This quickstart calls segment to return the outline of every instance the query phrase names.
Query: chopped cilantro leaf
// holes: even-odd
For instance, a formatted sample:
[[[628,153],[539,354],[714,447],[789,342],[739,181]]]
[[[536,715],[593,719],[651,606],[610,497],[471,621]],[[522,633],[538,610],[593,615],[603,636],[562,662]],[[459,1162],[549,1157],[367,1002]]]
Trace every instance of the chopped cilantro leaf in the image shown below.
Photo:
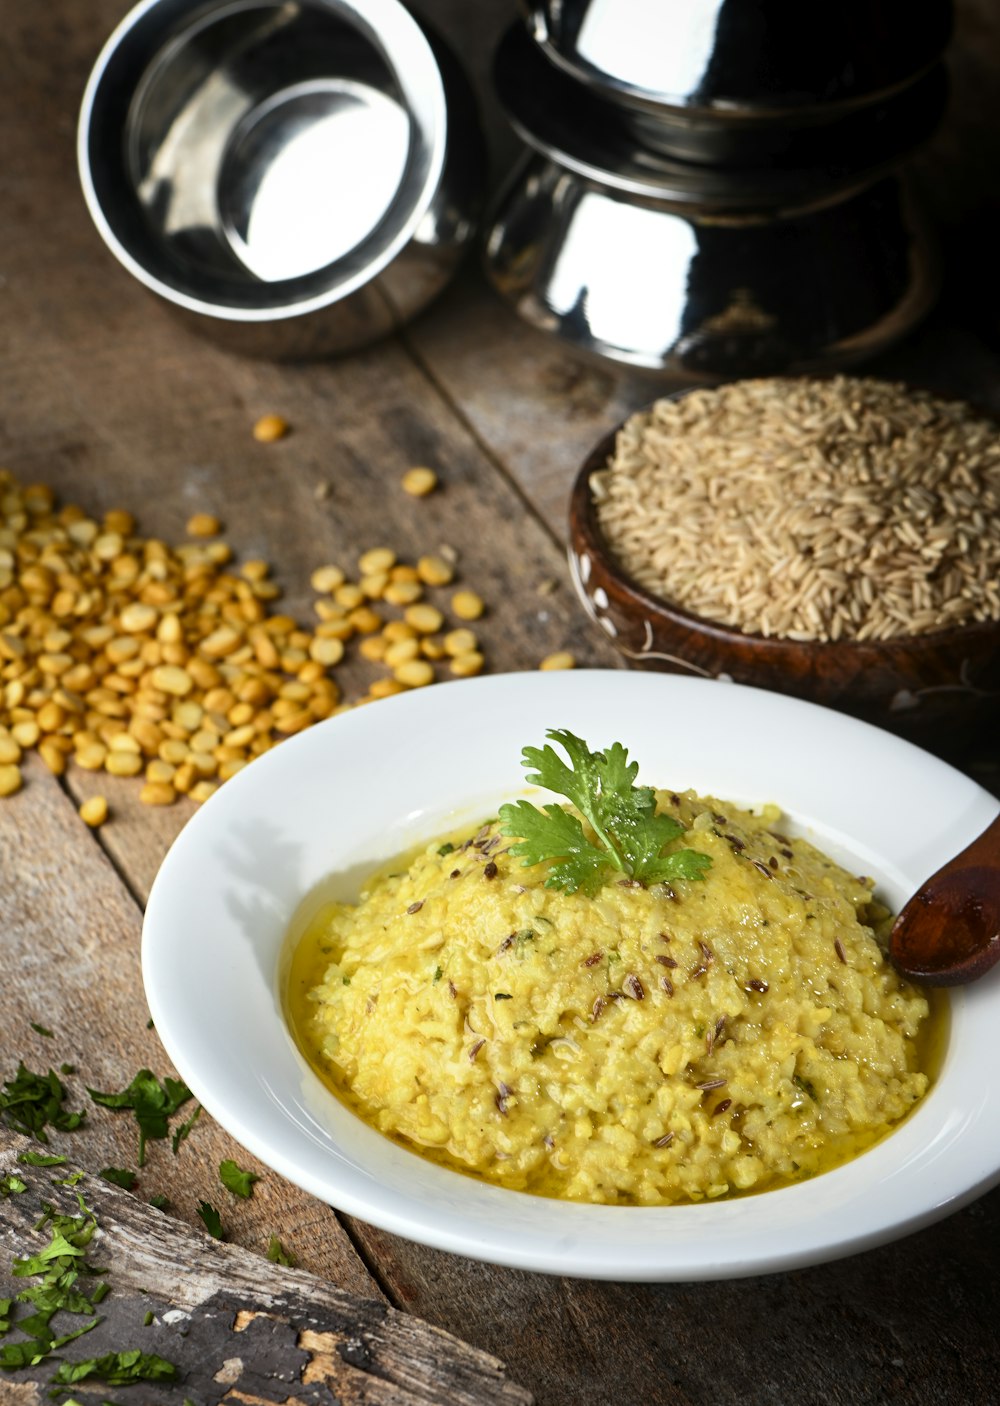
[[[220,1181],[233,1194],[243,1199],[248,1199],[252,1193],[253,1184],[260,1179],[258,1175],[241,1169],[236,1162],[230,1159],[221,1161],[219,1168]]]
[[[527,865],[549,863],[547,886],[594,894],[613,870],[644,883],[703,878],[711,859],[689,848],[663,855],[664,846],[684,833],[684,827],[670,815],[657,813],[653,788],[634,786],[639,764],[628,761],[628,751],[617,741],[602,752],[591,752],[584,741],[565,729],[550,729],[546,735],[565,749],[570,766],[549,746],[523,748],[523,765],[532,768],[527,781],[566,796],[580,815],[551,802],[539,809],[524,799],[500,808],[501,833],[519,840],[509,850]],[[584,829],[580,816],[589,824],[593,839]]]
[[[146,1354],[135,1348],[123,1352],[111,1352],[100,1357],[74,1363],[62,1363],[52,1379],[53,1385],[65,1385],[74,1384],[92,1377],[113,1386],[126,1385],[140,1381],[174,1381],[178,1374],[176,1366],[165,1359],[154,1354]]]
[[[285,1250],[277,1236],[272,1234],[269,1240],[266,1256],[269,1261],[287,1267],[294,1267],[296,1263],[295,1257],[289,1252]]]
[[[159,1193],[149,1198],[148,1204],[157,1209],[163,1211],[169,1205],[169,1199],[164,1193]]]
[[[98,1173],[101,1178],[126,1190],[131,1190],[135,1185],[137,1178],[135,1173],[130,1170],[112,1167],[106,1167]]]
[[[198,1105],[193,1113],[172,1136],[171,1141],[172,1152],[177,1155],[180,1145],[190,1133],[202,1112],[202,1106]]]
[[[30,1022],[30,1028],[40,1035],[49,1038],[54,1038],[54,1035],[52,1031],[44,1026],[36,1022]]]
[[[149,1069],[140,1069],[129,1086],[118,1093],[105,1093],[87,1088],[95,1104],[114,1109],[129,1109],[133,1111],[139,1128],[138,1167],[145,1165],[145,1148],[147,1140],[167,1138],[169,1131],[169,1121],[179,1108],[194,1095],[183,1082],[166,1076],[162,1084]]]
[[[66,1091],[57,1074],[51,1068],[46,1075],[33,1073],[20,1062],[14,1079],[5,1081],[0,1096],[0,1121],[4,1121],[16,1131],[44,1143],[48,1141],[45,1129],[49,1124],[58,1131],[74,1131],[85,1119],[84,1111],[72,1113],[62,1107]]]
[[[12,1194],[19,1194],[28,1190],[27,1184],[16,1174],[12,1173],[0,1178],[0,1195],[5,1197]]]
[[[19,1154],[18,1159],[19,1163],[26,1165],[40,1167],[52,1167],[65,1165],[67,1160],[64,1156],[53,1154],[45,1154],[29,1151]]]
[[[50,1242],[39,1253],[13,1261],[12,1274],[20,1278],[36,1278],[40,1281],[23,1289],[14,1300],[0,1300],[0,1332],[7,1333],[13,1327],[25,1335],[24,1340],[0,1346],[0,1368],[9,1370],[38,1364],[51,1354],[95,1327],[100,1320],[95,1317],[78,1329],[56,1336],[51,1326],[52,1318],[60,1312],[82,1315],[92,1313],[101,1295],[101,1285],[88,1296],[76,1284],[81,1276],[91,1276],[99,1272],[86,1263],[85,1253],[96,1229],[96,1220],[78,1192],[79,1216],[61,1215],[50,1205],[43,1203],[43,1214],[35,1229],[51,1225]],[[29,1306],[29,1312],[16,1319],[13,1313],[15,1303]]]
[[[437,984],[441,979],[443,974],[441,966],[436,966],[432,979],[432,984]]]
[[[155,1321],[153,1311],[147,1311],[143,1320],[143,1326],[151,1326]]]
[[[220,1214],[209,1202],[202,1200],[199,1205],[196,1213],[203,1222],[210,1235],[219,1240],[224,1238],[223,1229]]]
[[[438,847],[437,852],[438,856],[444,857],[455,851],[455,845],[450,842],[446,842]]]

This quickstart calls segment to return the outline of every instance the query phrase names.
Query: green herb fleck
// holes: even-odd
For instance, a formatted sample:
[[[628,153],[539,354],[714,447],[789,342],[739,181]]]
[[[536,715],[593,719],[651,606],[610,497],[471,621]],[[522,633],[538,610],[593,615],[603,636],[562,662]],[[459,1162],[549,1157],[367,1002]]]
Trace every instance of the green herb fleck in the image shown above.
[[[135,1185],[137,1178],[135,1173],[130,1170],[112,1167],[106,1167],[98,1173],[101,1178],[126,1190],[131,1190]]]
[[[437,854],[442,857],[452,853],[455,849],[455,845],[450,842],[446,842],[438,847]]]
[[[61,1131],[73,1131],[84,1121],[85,1115],[83,1111],[71,1113],[62,1107],[66,1091],[57,1074],[51,1068],[46,1075],[33,1073],[20,1062],[14,1079],[5,1081],[0,1096],[0,1121],[4,1121],[16,1131],[44,1143],[48,1141],[45,1131],[46,1125]]]
[[[220,1240],[224,1239],[224,1234],[220,1214],[209,1202],[202,1200],[197,1208],[197,1214],[212,1237]]]
[[[243,1199],[247,1199],[251,1196],[254,1183],[260,1179],[259,1175],[241,1169],[234,1160],[228,1159],[221,1162],[219,1168],[219,1175],[221,1183],[233,1194]]]
[[[87,1295],[77,1285],[81,1276],[93,1276],[99,1272],[86,1263],[85,1255],[96,1228],[96,1219],[77,1192],[80,1215],[61,1215],[50,1205],[43,1203],[43,1214],[35,1228],[51,1227],[49,1244],[38,1253],[13,1261],[12,1274],[19,1278],[37,1278],[39,1282],[23,1289],[14,1300],[0,1301],[0,1331],[6,1333],[13,1327],[25,1334],[25,1340],[0,1346],[0,1368],[7,1370],[36,1365],[55,1351],[89,1331],[101,1320],[96,1316],[77,1330],[57,1336],[51,1326],[52,1318],[61,1311],[77,1315],[92,1314],[100,1296],[97,1290]],[[15,1303],[29,1306],[29,1312],[16,1319],[13,1313]]]
[[[148,1203],[151,1206],[163,1212],[169,1204],[169,1199],[164,1193],[157,1193],[149,1198]]]
[[[793,1084],[805,1093],[813,1102],[819,1102],[817,1092],[814,1084],[809,1080],[795,1073],[792,1077]]]
[[[494,995],[494,1001],[509,1000],[513,999],[511,993],[501,992],[496,992]]]
[[[60,1072],[64,1075],[72,1075],[76,1073],[76,1066],[70,1063],[60,1063]]]
[[[546,736],[562,745],[570,761],[569,767],[551,746],[523,748],[523,765],[530,769],[526,780],[567,797],[580,816],[553,803],[539,809],[524,799],[500,808],[501,833],[519,840],[509,851],[527,866],[545,862],[551,867],[545,886],[593,894],[614,871],[644,883],[703,878],[711,858],[688,848],[664,856],[663,847],[684,833],[684,827],[672,816],[657,813],[654,789],[634,786],[639,764],[628,761],[628,751],[618,742],[601,752],[591,752],[584,741],[565,729],[550,729]],[[588,822],[594,839],[585,832],[580,815]]]
[[[342,985],[347,986],[351,986],[351,980],[350,976],[344,975],[342,977]]]
[[[54,1385],[70,1385],[93,1377],[112,1386],[126,1385],[140,1381],[174,1381],[177,1377],[178,1371],[175,1365],[155,1354],[146,1354],[136,1348],[122,1352],[114,1352],[76,1363],[63,1363],[52,1379]]]
[[[174,1156],[178,1153],[180,1145],[188,1136],[202,1113],[202,1106],[198,1105],[193,1113],[177,1130],[171,1138],[171,1145]]]
[[[441,979],[443,974],[441,966],[436,966],[432,979],[432,984],[437,984]]]
[[[87,1088],[95,1104],[117,1110],[128,1109],[133,1110],[139,1129],[138,1167],[144,1167],[146,1141],[167,1138],[169,1131],[169,1121],[179,1108],[194,1095],[182,1081],[167,1076],[162,1084],[149,1069],[140,1069],[129,1086],[118,1093],[105,1093]]]
[[[52,1167],[65,1165],[67,1160],[64,1156],[53,1154],[45,1154],[30,1151],[19,1154],[18,1159],[20,1164],[39,1167]]]
[[[277,1236],[272,1234],[269,1240],[266,1256],[270,1262],[287,1267],[294,1267],[296,1263],[295,1257],[289,1252],[285,1250]]]
[[[153,1311],[147,1311],[143,1319],[143,1326],[146,1327],[151,1326],[155,1321]]]
[[[49,1038],[54,1038],[54,1034],[51,1030],[36,1022],[30,1022],[30,1028],[40,1035]]]
[[[18,1176],[11,1172],[0,1179],[0,1196],[5,1197],[12,1194],[20,1194],[28,1190],[27,1184]]]

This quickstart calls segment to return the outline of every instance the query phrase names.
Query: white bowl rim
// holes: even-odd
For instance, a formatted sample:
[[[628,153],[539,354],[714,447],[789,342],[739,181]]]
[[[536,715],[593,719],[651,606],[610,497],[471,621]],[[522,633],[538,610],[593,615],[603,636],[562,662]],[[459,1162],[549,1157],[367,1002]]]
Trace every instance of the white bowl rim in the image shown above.
[[[284,932],[305,889],[292,886],[277,905],[263,886],[257,912],[243,898],[264,871],[282,875],[284,833],[268,836],[267,825],[306,826],[327,781],[326,765],[347,774],[354,799],[367,778],[355,763],[378,744],[386,756],[406,759],[412,738],[452,740],[463,762],[444,807],[382,807],[380,828],[341,840],[374,865],[407,847],[400,839],[430,838],[453,803],[486,800],[481,777],[491,775],[495,798],[518,793],[518,750],[551,726],[567,726],[601,747],[619,736],[643,765],[642,778],[658,785],[691,786],[739,802],[763,767],[753,748],[734,749],[717,733],[715,757],[698,750],[720,720],[745,729],[781,782],[755,799],[785,801],[823,783],[821,816],[795,803],[788,811],[835,851],[839,841],[900,898],[983,829],[1000,809],[997,800],[962,773],[899,738],[829,709],[738,685],[663,674],[581,669],[573,672],[496,675],[437,686],[347,713],[292,738],[236,776],[191,819],[171,849],[152,888],[143,931],[142,958],[147,997],[158,1033],[182,1077],[216,1120],[268,1166],[336,1208],[415,1241],[492,1262],[544,1272],[631,1281],[684,1281],[744,1276],[809,1265],[869,1248],[940,1219],[1000,1181],[1000,1152],[994,1132],[1000,1112],[1000,1061],[991,1040],[1000,1004],[1000,969],[952,997],[949,1049],[934,1087],[913,1114],[884,1141],[847,1165],[798,1185],[745,1198],[662,1208],[589,1206],[549,1200],[490,1186],[434,1165],[373,1132],[327,1092],[294,1047],[275,1003],[276,969]],[[686,721],[677,776],[643,760],[669,708]],[[887,818],[881,805],[857,806],[857,780],[888,787],[894,803]],[[246,923],[263,940],[258,969],[245,961]],[[255,850],[241,857],[232,847],[258,827]],[[931,816],[916,814],[929,795],[935,799]],[[728,793],[715,782],[725,772],[734,778]],[[326,852],[315,836],[301,842]],[[885,834],[881,852],[869,839]],[[199,965],[207,980],[191,983]]]

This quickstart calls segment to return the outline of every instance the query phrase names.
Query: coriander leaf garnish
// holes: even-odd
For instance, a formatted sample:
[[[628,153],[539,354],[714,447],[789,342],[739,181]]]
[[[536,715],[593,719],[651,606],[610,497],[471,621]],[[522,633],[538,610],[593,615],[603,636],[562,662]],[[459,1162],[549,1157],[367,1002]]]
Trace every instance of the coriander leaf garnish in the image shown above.
[[[195,1109],[193,1113],[178,1129],[171,1138],[171,1145],[174,1156],[178,1153],[181,1143],[187,1138],[203,1111],[200,1103]]]
[[[98,1174],[101,1178],[126,1190],[131,1190],[135,1185],[137,1178],[135,1173],[127,1169],[111,1167],[105,1167]]]
[[[74,1131],[84,1120],[85,1112],[70,1113],[62,1105],[67,1093],[57,1074],[51,1068],[46,1075],[33,1073],[20,1062],[14,1080],[6,1080],[0,1093],[0,1121],[4,1121],[16,1131],[44,1143],[48,1141],[45,1128],[50,1125],[58,1131]]]
[[[212,1237],[221,1241],[224,1236],[220,1213],[209,1202],[202,1200],[195,1211]]]
[[[155,1354],[147,1354],[135,1349],[122,1352],[112,1352],[99,1357],[79,1362],[62,1364],[52,1379],[53,1385],[70,1385],[92,1377],[113,1386],[126,1385],[140,1381],[171,1381],[176,1379],[178,1372],[175,1365]]]
[[[145,1147],[147,1140],[167,1138],[169,1131],[169,1119],[194,1095],[182,1081],[167,1076],[162,1084],[149,1069],[140,1069],[129,1086],[118,1093],[105,1093],[88,1088],[88,1092],[95,1103],[113,1109],[129,1109],[133,1111],[139,1127],[138,1167],[143,1167],[145,1162]]]
[[[271,1234],[266,1254],[267,1259],[271,1262],[286,1267],[294,1267],[296,1263],[294,1255],[284,1249],[277,1235]]]
[[[20,1164],[38,1167],[53,1167],[65,1165],[67,1160],[64,1156],[53,1154],[45,1154],[29,1151],[19,1154],[18,1159]]]
[[[0,1197],[5,1197],[12,1194],[21,1194],[28,1190],[27,1184],[18,1176],[14,1173],[10,1173],[0,1178]]]
[[[253,1184],[260,1179],[258,1175],[241,1169],[236,1162],[230,1159],[221,1161],[219,1168],[220,1180],[225,1187],[235,1195],[243,1199],[248,1199],[252,1193]]]
[[[550,729],[545,735],[565,749],[570,766],[550,747],[524,747],[522,757],[529,782],[566,796],[590,827],[592,839],[578,816],[551,802],[540,809],[523,800],[500,807],[501,833],[520,840],[509,850],[527,866],[545,862],[550,865],[546,886],[594,894],[613,870],[645,884],[677,879],[701,879],[711,862],[710,857],[688,848],[664,855],[664,847],[683,833],[685,828],[672,816],[657,813],[654,789],[634,785],[639,763],[629,761],[627,750],[617,741],[604,751],[591,752],[586,742],[565,729]]]
[[[54,1038],[54,1032],[37,1022],[32,1021],[30,1024],[30,1028],[40,1035],[49,1038]]]

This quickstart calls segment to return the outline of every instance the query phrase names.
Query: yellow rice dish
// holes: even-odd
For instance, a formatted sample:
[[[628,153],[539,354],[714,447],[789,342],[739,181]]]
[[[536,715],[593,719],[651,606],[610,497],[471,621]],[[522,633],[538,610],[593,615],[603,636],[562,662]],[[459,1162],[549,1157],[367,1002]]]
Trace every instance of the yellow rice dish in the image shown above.
[[[705,879],[652,884],[612,878],[592,897],[545,888],[546,865],[523,866],[494,822],[453,845],[430,843],[405,869],[376,876],[355,906],[329,905],[314,919],[295,953],[289,994],[290,1017],[301,1046],[331,1087],[372,1126],[428,1157],[509,1188],[585,1202],[653,1205],[697,1201],[783,1185],[831,1168],[869,1147],[908,1113],[928,1088],[927,1000],[890,967],[876,938],[889,915],[873,898],[871,881],[852,876],[803,840],[784,836],[776,807],[756,815],[710,798],[659,792],[656,801],[689,831],[677,841],[712,858]]]

